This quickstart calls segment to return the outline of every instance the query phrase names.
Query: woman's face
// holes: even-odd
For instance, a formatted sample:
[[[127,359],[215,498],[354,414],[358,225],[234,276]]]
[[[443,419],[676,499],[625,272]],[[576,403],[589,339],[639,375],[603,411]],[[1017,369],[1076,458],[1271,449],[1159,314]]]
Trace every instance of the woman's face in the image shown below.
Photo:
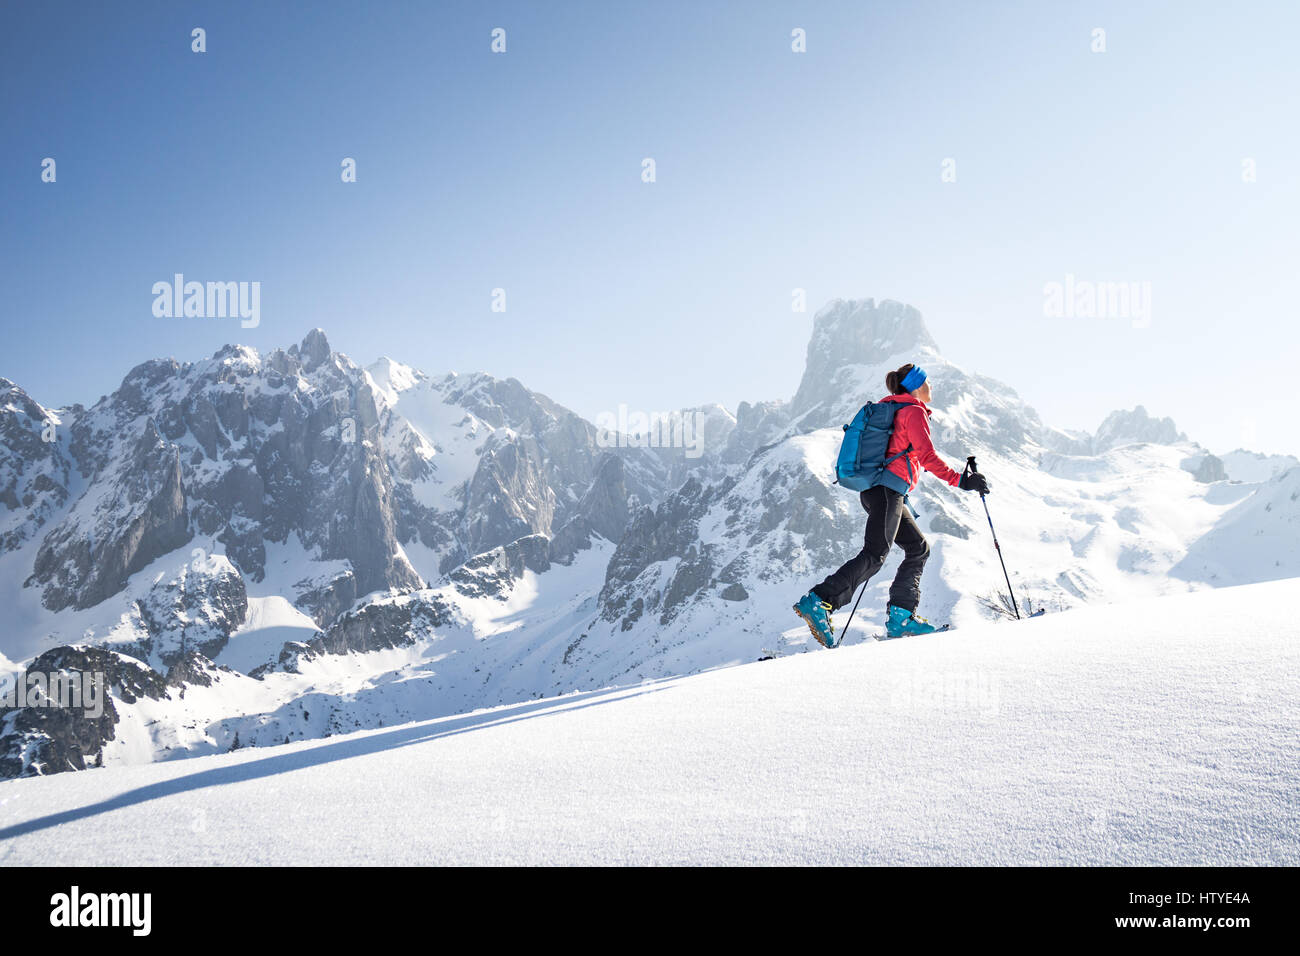
[[[929,405],[932,396],[931,387],[928,379],[913,393],[918,400]]]

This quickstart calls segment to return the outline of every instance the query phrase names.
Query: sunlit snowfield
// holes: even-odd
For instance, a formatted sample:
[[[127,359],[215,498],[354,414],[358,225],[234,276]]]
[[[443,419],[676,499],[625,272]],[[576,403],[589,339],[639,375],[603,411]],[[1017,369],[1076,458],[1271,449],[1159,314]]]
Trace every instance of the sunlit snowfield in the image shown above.
[[[932,637],[861,643],[655,682],[582,693],[327,739],[190,759],[10,781],[0,786],[0,862],[7,864],[845,863],[1300,864],[1300,628],[1295,622],[1300,579],[1076,609],[1018,623],[980,623]]]

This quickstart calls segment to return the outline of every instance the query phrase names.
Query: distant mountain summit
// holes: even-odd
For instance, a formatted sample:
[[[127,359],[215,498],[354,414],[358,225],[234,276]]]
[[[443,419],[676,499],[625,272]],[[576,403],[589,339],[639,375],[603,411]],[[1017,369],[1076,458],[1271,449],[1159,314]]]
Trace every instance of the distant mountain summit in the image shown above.
[[[842,405],[845,394],[857,396],[865,385],[861,372],[885,367],[896,368],[908,361],[920,361],[938,354],[938,346],[930,334],[919,312],[913,307],[889,300],[877,304],[871,299],[851,300],[835,299],[815,314],[812,335],[807,349],[804,374],[790,406],[792,416],[799,417],[819,405],[828,408]],[[883,391],[883,377],[871,391]]]
[[[1099,454],[1120,445],[1136,442],[1150,442],[1162,444],[1171,444],[1187,441],[1187,437],[1177,429],[1171,418],[1153,418],[1143,406],[1139,405],[1129,411],[1118,410],[1111,413],[1100,425],[1093,439],[1093,452]]]

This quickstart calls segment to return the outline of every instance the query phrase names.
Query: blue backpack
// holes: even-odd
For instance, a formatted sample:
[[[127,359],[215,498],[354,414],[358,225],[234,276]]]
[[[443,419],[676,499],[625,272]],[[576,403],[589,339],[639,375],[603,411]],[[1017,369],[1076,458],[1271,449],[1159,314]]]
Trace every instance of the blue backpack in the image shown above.
[[[850,490],[859,492],[876,485],[885,485],[906,496],[909,489],[906,481],[886,469],[891,462],[911,451],[911,446],[887,458],[888,447],[896,414],[903,404],[896,402],[868,402],[843,429],[845,433],[836,464],[836,483]],[[912,476],[910,459],[907,459],[908,473]]]

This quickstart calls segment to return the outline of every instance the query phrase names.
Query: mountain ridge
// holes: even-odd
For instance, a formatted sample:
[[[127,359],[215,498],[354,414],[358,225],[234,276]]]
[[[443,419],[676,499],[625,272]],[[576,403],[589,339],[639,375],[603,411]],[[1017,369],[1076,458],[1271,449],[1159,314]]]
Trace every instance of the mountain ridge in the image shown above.
[[[1286,474],[1288,461],[1244,453],[1219,460],[1143,408],[1112,413],[1093,436],[1053,429],[1005,383],[960,369],[940,353],[919,312],[899,302],[835,299],[816,314],[804,375],[792,398],[697,408],[709,437],[697,458],[684,448],[604,441],[597,426],[519,382],[478,372],[429,375],[385,356],[364,367],[332,349],[320,328],[285,350],[226,346],[199,363],[156,358],[136,365],[116,390],[89,408],[45,409],[6,379],[0,385],[0,591],[17,623],[3,647],[12,678],[54,644],[123,653],[184,686],[197,681],[213,704],[203,730],[181,730],[188,704],[166,696],[118,707],[127,735],[141,707],[156,714],[131,753],[276,743],[298,731],[295,715],[329,659],[341,656],[367,668],[424,667],[425,654],[441,660],[427,686],[438,708],[470,707],[751,659],[766,645],[765,623],[788,613],[789,600],[856,550],[864,515],[830,480],[842,424],[903,360],[920,360],[935,383],[933,430],[939,452],[958,467],[972,453],[994,480],[999,529],[1025,604],[1062,606],[1209,585],[1223,578],[1222,564],[1193,558],[1214,551],[1215,535],[1240,543],[1288,501],[1255,479]],[[998,614],[1000,580],[977,499],[924,479],[913,496],[934,549],[927,584],[929,615],[971,621]],[[340,704],[359,687],[331,677],[334,704],[312,708],[311,734],[332,733],[393,713],[381,695],[365,694],[373,710]],[[25,774],[68,742],[8,730],[0,711],[0,747]],[[868,588],[881,600],[893,563]],[[266,707],[263,722],[226,709]],[[735,626],[718,634],[719,616]]]

